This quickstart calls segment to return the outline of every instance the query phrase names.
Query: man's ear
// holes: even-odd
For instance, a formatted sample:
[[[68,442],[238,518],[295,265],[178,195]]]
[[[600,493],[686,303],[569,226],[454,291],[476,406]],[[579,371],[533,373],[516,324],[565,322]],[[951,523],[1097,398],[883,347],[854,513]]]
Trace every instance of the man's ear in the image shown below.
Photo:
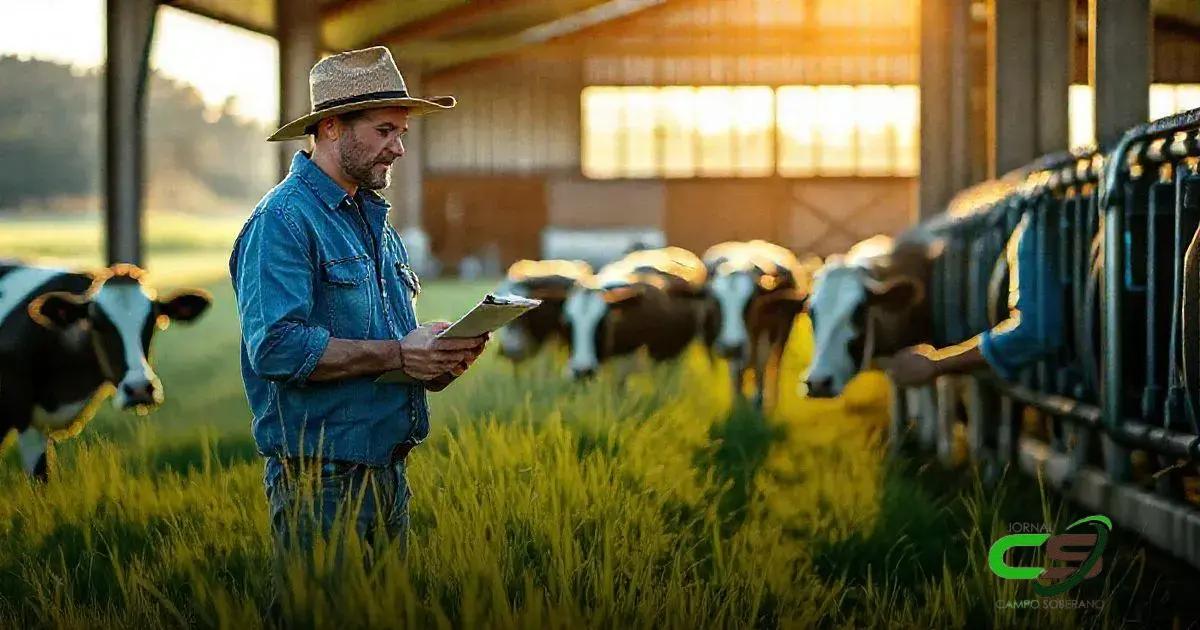
[[[921,301],[924,296],[923,289],[917,281],[910,277],[898,277],[882,282],[868,277],[865,282],[868,293],[868,301],[871,305],[889,309],[897,310],[913,306]]]
[[[164,317],[170,320],[185,322],[192,321],[202,314],[211,305],[212,299],[208,292],[200,289],[179,290],[165,298],[156,301],[160,318]]]
[[[28,307],[28,313],[34,321],[47,328],[65,328],[87,317],[90,300],[87,296],[60,291],[56,291],[43,294],[31,301]]]

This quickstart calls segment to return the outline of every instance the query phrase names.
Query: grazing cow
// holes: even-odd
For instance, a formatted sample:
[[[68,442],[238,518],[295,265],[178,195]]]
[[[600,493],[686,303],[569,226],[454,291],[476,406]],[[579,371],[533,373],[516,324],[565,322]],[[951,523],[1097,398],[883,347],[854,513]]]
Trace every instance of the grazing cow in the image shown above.
[[[777,378],[778,368],[797,315],[801,312],[810,292],[812,274],[820,263],[819,258],[804,264],[788,249],[760,240],[747,242],[726,242],[711,247],[702,257],[708,273],[708,292],[717,304],[719,312],[719,330],[713,346],[716,354],[728,359],[734,396],[741,399],[743,378],[747,367],[753,367],[756,383],[755,406],[761,408],[765,397],[768,370],[774,370]]]
[[[48,440],[77,434],[106,396],[112,393],[114,406],[120,409],[134,408],[143,413],[163,400],[162,386],[148,362],[150,342],[156,328],[165,328],[170,321],[191,321],[205,311],[212,301],[208,293],[197,290],[180,291],[160,300],[143,282],[144,272],[134,265],[119,264],[92,274],[16,265],[0,265],[0,436],[15,428],[25,471],[39,480],[47,479],[46,451]]]
[[[508,270],[506,279],[497,289],[497,294],[510,294],[542,300],[542,304],[506,326],[499,331],[500,352],[502,356],[516,363],[534,355],[548,340],[557,339],[567,342],[569,333],[563,317],[563,305],[571,288],[591,275],[592,269],[587,263],[580,261],[552,260],[522,260],[513,264]]]
[[[571,354],[567,370],[576,380],[594,374],[602,362],[612,357],[626,355],[644,347],[653,359],[661,361],[678,356],[702,330],[707,308],[704,296],[705,269],[702,262],[692,253],[677,247],[637,251],[602,268],[599,273],[572,289],[563,308],[571,333]]]
[[[874,359],[892,354],[901,349],[927,340],[931,337],[929,304],[925,297],[930,271],[930,244],[918,233],[893,243],[889,237],[877,236],[857,244],[846,256],[827,263],[816,275],[808,309],[814,332],[815,346],[812,361],[805,377],[808,395],[814,397],[834,397],[839,395],[854,376],[868,367]]]

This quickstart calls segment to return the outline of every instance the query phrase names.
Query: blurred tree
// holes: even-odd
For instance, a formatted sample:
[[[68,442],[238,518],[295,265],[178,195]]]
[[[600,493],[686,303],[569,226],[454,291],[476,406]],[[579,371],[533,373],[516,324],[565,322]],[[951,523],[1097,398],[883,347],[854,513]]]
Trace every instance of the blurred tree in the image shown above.
[[[95,72],[76,77],[68,66],[38,60],[22,61],[14,57],[0,57],[0,140],[0,209],[30,199],[44,199],[57,195],[87,194],[95,191],[98,178],[97,160],[99,147],[98,108],[100,82]]]
[[[100,69],[77,73],[68,66],[40,60],[23,60],[10,56],[0,56],[0,163],[0,209],[65,195],[95,195],[100,193],[102,80]],[[215,196],[238,201],[257,198],[274,184],[275,152],[264,140],[269,130],[262,124],[235,116],[236,102],[229,98],[219,110],[208,108],[195,87],[153,73],[149,87],[146,138],[147,183],[170,186],[180,179],[206,187]]]

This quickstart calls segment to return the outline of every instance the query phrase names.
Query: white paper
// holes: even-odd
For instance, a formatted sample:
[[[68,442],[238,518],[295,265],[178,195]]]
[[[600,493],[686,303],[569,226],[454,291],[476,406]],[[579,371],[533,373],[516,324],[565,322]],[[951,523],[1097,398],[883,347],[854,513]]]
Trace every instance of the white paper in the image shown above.
[[[488,294],[477,304],[448,328],[438,335],[438,338],[466,338],[477,337],[500,328],[541,304],[541,300],[527,298],[514,295],[496,295]],[[417,381],[401,370],[393,370],[382,374],[374,381],[378,383],[412,383]]]

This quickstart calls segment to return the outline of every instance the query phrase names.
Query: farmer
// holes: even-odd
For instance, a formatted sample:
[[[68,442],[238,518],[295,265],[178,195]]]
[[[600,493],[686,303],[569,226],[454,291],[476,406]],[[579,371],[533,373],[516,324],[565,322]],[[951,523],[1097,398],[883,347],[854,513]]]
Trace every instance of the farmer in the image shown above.
[[[411,117],[455,107],[454,97],[411,97],[387,47],[376,47],[337,54],[317,62],[309,75],[313,112],[279,128],[268,140],[314,139],[312,152],[297,151],[286,177],[262,198],[236,239],[229,265],[241,323],[241,367],[257,449],[266,459],[264,480],[273,534],[281,550],[310,545],[317,536],[328,536],[336,523],[353,528],[363,542],[397,541],[402,548],[406,537],[410,493],[406,477],[406,457],[430,432],[426,390],[439,391],[464,372],[481,353],[488,338],[436,339],[446,322],[418,325],[413,302],[421,288],[401,239],[387,221],[389,204],[378,192],[389,185],[392,163],[406,154],[402,141]],[[412,379],[401,383],[374,383],[376,375],[398,369]]]
[[[1020,369],[1057,351],[1061,344],[1064,325],[1061,289],[1056,272],[1055,253],[1052,245],[1045,250],[1039,249],[1036,237],[1038,213],[1030,213],[1023,216],[1007,243],[1006,256],[1010,278],[1008,296],[1009,316],[992,328],[959,344],[940,349],[924,344],[902,350],[893,357],[888,372],[896,384],[902,386],[917,386],[931,382],[939,375],[968,373],[985,366],[1005,380],[1014,381]]]

